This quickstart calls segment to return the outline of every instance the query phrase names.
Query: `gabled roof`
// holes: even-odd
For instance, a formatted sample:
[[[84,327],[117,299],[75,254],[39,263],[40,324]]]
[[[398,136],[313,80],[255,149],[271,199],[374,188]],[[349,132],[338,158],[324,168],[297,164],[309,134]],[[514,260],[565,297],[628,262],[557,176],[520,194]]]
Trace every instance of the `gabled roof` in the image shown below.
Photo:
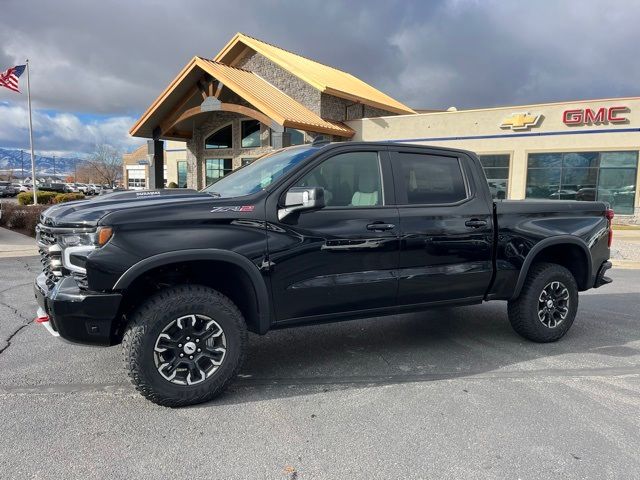
[[[207,59],[198,58],[197,65],[212,76],[222,82],[225,86],[250,103],[259,110],[281,125],[286,127],[299,128],[347,137],[351,137],[355,133],[352,129],[341,123],[325,120],[253,72],[233,67]]]
[[[359,102],[389,111],[402,114],[411,114],[416,112],[408,107],[350,74],[296,54],[241,33],[237,33],[225,47],[219,52],[214,61],[230,65],[239,61],[248,48],[262,55],[292,74],[309,84],[318,90],[335,96]]]
[[[325,120],[284,93],[253,72],[233,67],[199,57],[194,57],[181,71],[165,90],[156,99],[130,130],[130,134],[134,136],[151,137],[153,129],[161,123],[186,94],[188,96],[199,79],[206,73],[243,98],[263,114],[282,126],[348,137],[353,136],[354,131],[342,123]]]

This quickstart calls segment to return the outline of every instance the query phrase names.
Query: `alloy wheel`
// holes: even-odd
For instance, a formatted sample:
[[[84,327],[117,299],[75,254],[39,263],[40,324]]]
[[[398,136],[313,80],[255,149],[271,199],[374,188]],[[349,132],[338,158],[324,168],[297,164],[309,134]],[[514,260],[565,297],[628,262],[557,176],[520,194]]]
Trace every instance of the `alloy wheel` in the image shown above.
[[[565,320],[569,312],[569,308],[570,296],[567,288],[562,282],[554,281],[547,284],[543,289],[539,297],[538,304],[538,318],[542,324],[551,329],[555,328]]]
[[[215,320],[207,316],[198,314],[190,314],[176,319],[169,323],[157,337],[154,347],[154,357],[155,365],[160,375],[168,381],[178,385],[192,385],[201,383],[217,371],[224,360],[227,349],[226,339],[223,329]]]

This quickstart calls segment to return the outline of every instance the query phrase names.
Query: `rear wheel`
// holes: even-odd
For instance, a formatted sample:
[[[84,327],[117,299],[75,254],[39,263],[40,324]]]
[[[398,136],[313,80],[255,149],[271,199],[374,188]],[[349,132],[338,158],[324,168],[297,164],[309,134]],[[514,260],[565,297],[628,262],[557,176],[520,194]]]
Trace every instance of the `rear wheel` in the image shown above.
[[[203,286],[183,285],[165,289],[150,298],[134,312],[123,338],[123,348],[124,360],[129,376],[137,390],[154,403],[173,407],[184,406],[209,401],[221,393],[227,384],[238,372],[245,355],[247,336],[246,324],[241,313],[231,300],[215,290]]]
[[[569,270],[559,265],[550,263],[539,263],[533,265],[530,269],[522,289],[518,298],[508,302],[508,314],[510,322],[514,330],[523,337],[536,342],[553,342],[565,335],[574,321],[578,305],[578,289],[575,279]]]

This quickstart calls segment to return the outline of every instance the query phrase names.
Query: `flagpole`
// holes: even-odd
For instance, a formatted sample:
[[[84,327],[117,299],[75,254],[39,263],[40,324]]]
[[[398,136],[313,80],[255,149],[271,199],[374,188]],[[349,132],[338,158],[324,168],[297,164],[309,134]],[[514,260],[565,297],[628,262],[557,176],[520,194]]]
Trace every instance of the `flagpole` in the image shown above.
[[[34,205],[37,205],[37,196],[35,159],[33,141],[32,113],[31,101],[30,86],[30,76],[29,61],[30,60],[26,59],[27,81],[28,99],[29,121],[29,128],[30,146],[31,156],[32,178],[33,202]]]

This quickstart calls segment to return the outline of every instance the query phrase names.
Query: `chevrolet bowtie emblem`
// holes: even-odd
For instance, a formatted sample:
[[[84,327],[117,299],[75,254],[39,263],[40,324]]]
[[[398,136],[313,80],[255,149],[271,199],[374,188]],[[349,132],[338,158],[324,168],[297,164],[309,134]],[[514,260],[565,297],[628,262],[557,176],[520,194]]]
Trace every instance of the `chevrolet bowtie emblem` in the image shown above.
[[[502,128],[508,128],[514,130],[526,130],[537,125],[542,115],[534,115],[527,113],[513,113],[508,117],[504,119],[500,126]]]

